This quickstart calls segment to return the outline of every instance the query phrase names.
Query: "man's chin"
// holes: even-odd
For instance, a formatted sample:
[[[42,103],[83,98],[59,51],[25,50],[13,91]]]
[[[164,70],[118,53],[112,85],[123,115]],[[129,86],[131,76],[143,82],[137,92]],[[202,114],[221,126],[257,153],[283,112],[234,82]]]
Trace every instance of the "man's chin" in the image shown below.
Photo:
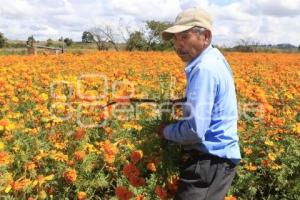
[[[183,55],[178,55],[183,62],[189,62],[190,58],[189,56]]]

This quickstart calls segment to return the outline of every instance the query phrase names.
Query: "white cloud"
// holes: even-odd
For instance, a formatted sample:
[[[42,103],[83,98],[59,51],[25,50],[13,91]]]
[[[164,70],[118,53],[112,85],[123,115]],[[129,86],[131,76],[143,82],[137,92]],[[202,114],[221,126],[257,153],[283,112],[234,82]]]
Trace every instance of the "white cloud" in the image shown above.
[[[178,13],[182,10],[191,7],[201,7],[207,10],[212,15],[213,21],[213,27],[214,43],[223,44],[234,44],[241,39],[249,38],[262,43],[281,43],[288,42],[298,46],[300,42],[300,25],[298,22],[300,19],[300,0],[244,0],[236,1],[232,0],[225,4],[224,2],[220,3],[216,0],[147,0],[143,1],[135,0],[59,0],[55,1],[51,0],[9,0],[11,1],[0,0],[1,7],[0,8],[0,32],[3,32],[5,36],[11,39],[27,39],[28,36],[33,35],[39,40],[45,40],[49,38],[56,39],[61,36],[70,37],[76,40],[80,40],[82,32],[100,24],[109,24],[113,27],[117,27],[121,20],[123,24],[129,25],[138,30],[146,20],[150,20],[173,21]]]
[[[298,0],[259,0],[255,1],[251,1],[253,6],[249,7],[249,11],[255,13],[260,12],[264,14],[265,15],[280,17],[289,16],[295,16],[300,15],[300,1]]]

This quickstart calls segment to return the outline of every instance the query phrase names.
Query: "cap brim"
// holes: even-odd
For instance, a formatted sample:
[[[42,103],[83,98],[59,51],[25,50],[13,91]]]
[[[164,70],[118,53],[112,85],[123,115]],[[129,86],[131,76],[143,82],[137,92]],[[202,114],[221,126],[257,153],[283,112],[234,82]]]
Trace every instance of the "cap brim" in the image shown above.
[[[162,36],[163,40],[167,41],[168,40],[172,39],[174,34],[177,33],[179,33],[187,30],[194,27],[195,26],[180,25],[177,25],[173,26],[167,29],[162,32]]]

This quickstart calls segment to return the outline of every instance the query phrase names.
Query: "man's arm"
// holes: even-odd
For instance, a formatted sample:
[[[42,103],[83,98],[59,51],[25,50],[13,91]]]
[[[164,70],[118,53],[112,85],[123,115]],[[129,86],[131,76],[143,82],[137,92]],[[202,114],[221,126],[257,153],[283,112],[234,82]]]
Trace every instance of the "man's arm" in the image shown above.
[[[187,106],[189,106],[191,110],[191,117],[188,119],[180,120],[179,122],[169,125],[164,128],[163,134],[166,139],[182,144],[192,144],[202,142],[205,134],[210,125],[213,106],[214,104],[215,96],[217,92],[217,80],[215,74],[212,70],[204,68],[197,68],[195,72],[191,76],[187,96]]]

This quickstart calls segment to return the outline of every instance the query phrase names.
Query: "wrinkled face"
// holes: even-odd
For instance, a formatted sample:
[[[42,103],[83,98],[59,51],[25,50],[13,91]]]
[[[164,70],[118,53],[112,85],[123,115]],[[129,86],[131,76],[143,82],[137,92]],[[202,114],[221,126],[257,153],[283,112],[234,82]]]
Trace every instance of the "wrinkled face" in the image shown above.
[[[193,29],[193,28],[186,31],[174,34],[174,47],[178,56],[185,62],[189,62],[190,61],[197,56],[209,45],[210,41],[211,35],[210,31],[206,30],[200,33]]]

